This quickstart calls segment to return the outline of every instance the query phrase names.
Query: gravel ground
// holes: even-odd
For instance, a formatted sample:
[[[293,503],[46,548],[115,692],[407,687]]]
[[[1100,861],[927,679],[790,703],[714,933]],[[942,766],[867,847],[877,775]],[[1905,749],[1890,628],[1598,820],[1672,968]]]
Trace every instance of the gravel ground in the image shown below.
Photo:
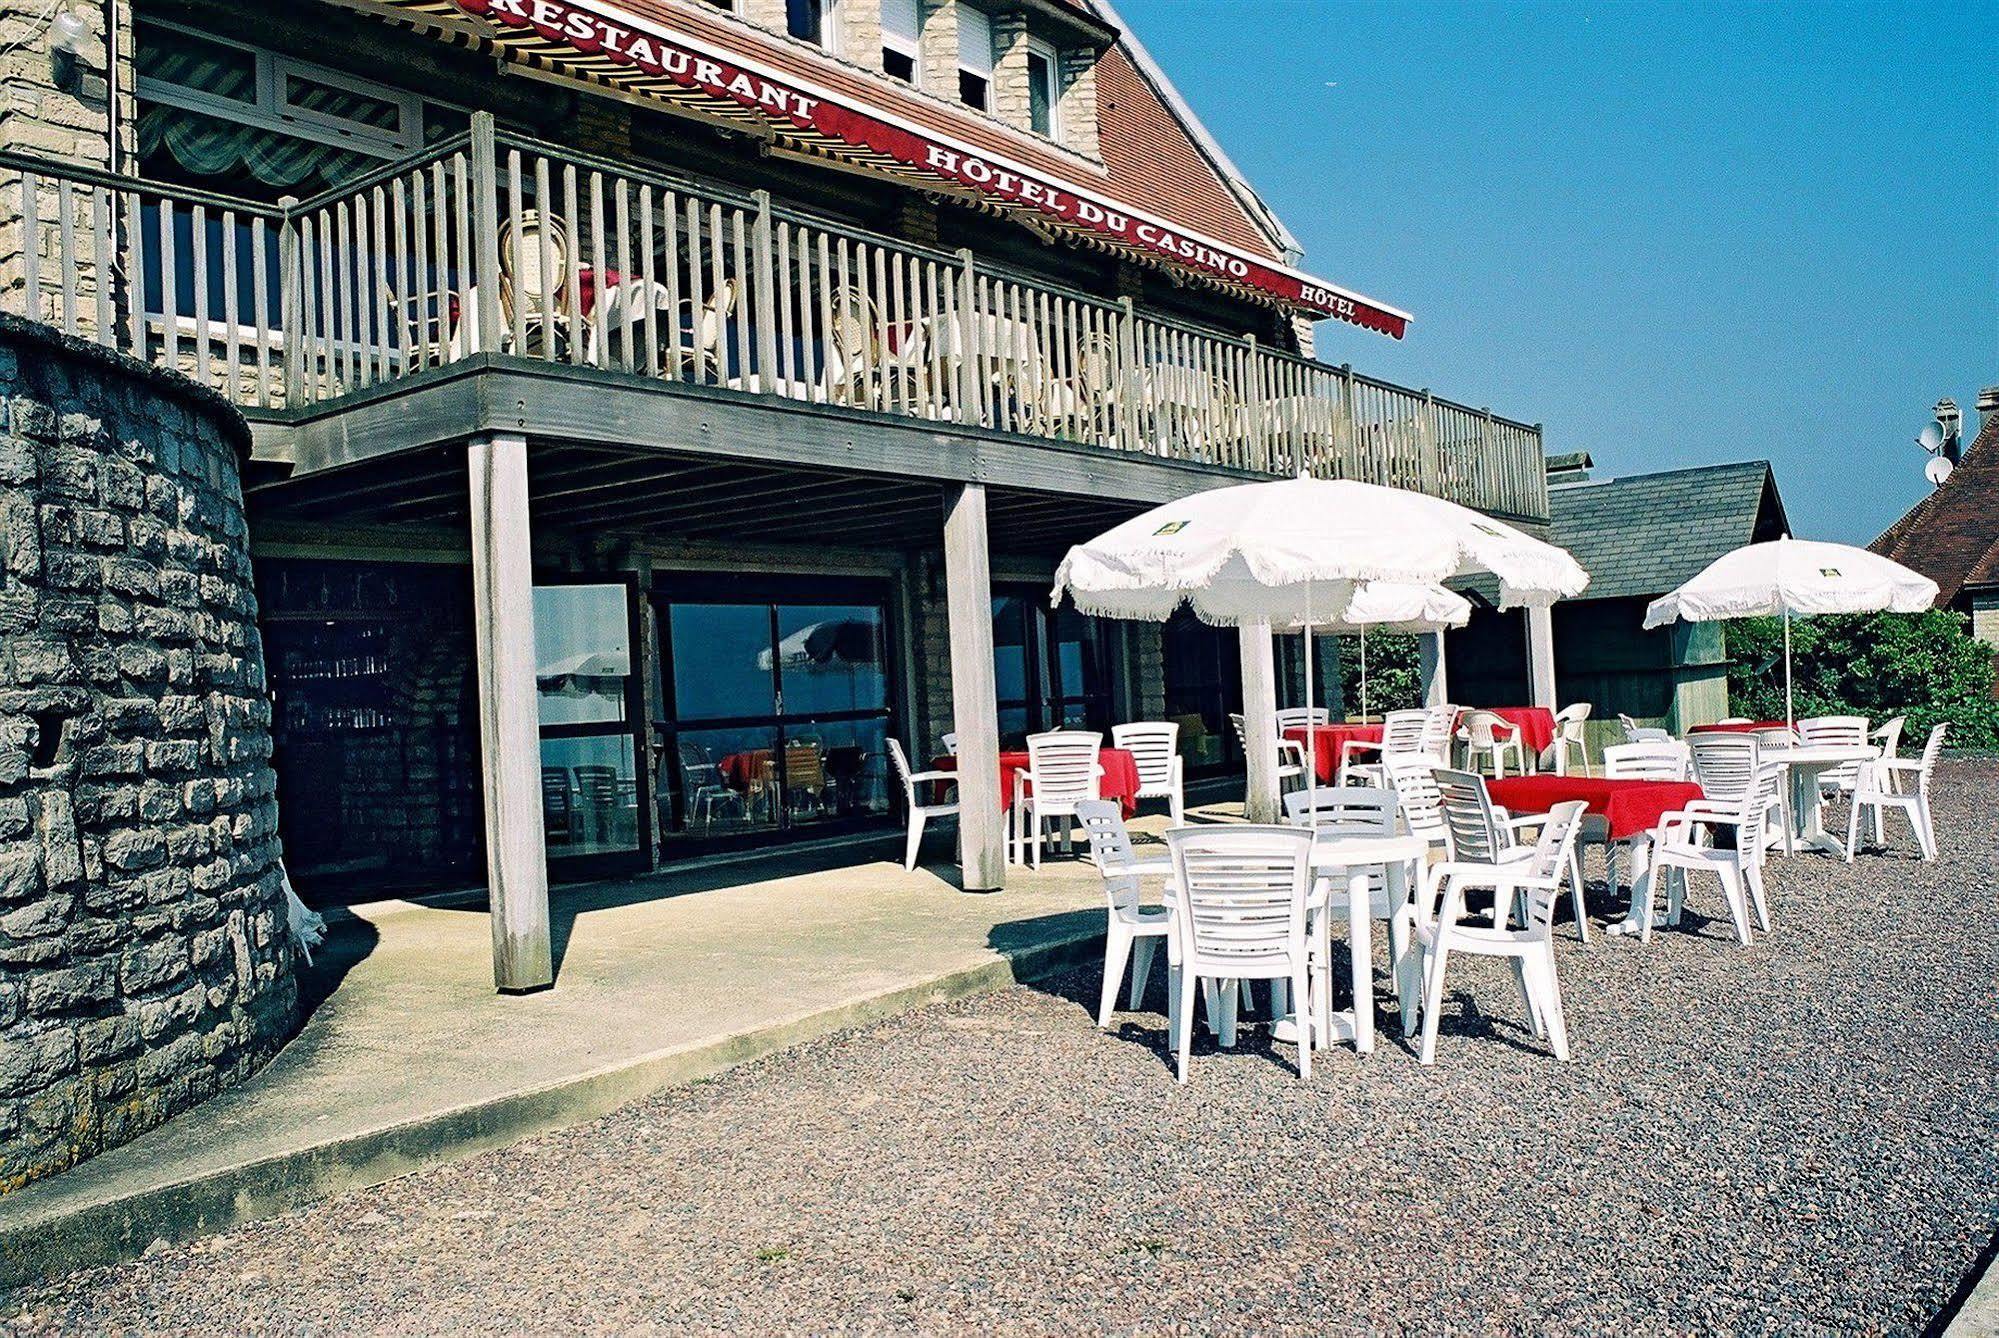
[[[1237,1053],[1198,1043],[1189,1087],[1172,1083],[1158,1013],[1127,1013],[1109,1037],[1089,1025],[1096,971],[927,1010],[806,1047],[576,1127],[239,1230],[6,1298],[0,1325],[24,1331],[879,1330],[1173,1331],[1906,1332],[1922,1330],[1966,1280],[1999,1217],[1999,955],[1992,862],[1999,761],[1948,763],[1938,791],[1944,859],[1924,867],[1903,849],[1849,866],[1812,856],[1773,865],[1775,935],[1741,950],[1712,898],[1652,944],[1562,941],[1560,966],[1576,1062],[1561,1066],[1523,1029],[1517,992],[1494,964],[1457,973],[1437,1066],[1425,1072],[1399,1044],[1392,1014],[1377,1054],[1328,1053],[1309,1085],[1294,1079],[1290,1052],[1253,1033]],[[1600,924],[1621,909],[1599,894]]]

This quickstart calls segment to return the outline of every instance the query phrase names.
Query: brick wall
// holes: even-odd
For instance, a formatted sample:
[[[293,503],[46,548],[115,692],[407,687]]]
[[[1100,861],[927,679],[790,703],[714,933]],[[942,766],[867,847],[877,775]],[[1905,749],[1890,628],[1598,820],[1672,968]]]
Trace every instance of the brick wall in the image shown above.
[[[72,1165],[141,1132],[253,1072],[291,1030],[297,1005],[280,872],[265,679],[237,470],[248,435],[240,417],[188,384],[18,321],[0,320],[0,818],[0,1193]]]

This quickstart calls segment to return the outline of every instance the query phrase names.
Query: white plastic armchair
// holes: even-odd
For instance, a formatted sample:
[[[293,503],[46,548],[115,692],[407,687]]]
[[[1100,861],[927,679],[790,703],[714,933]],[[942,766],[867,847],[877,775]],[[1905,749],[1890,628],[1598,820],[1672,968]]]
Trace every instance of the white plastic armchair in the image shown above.
[[[1580,756],[1585,772],[1589,762],[1586,733],[1586,727],[1592,708],[1590,703],[1573,703],[1554,714],[1553,721],[1555,732],[1549,747],[1549,762],[1556,775],[1569,775],[1569,754],[1572,749]]]
[[[1476,771],[1481,754],[1491,756],[1495,776],[1503,778],[1506,774],[1506,758],[1512,756],[1517,771],[1525,772],[1527,768],[1519,727],[1493,712],[1474,709],[1464,715],[1462,736],[1467,744],[1467,766]]]
[[[1280,730],[1276,743],[1278,784],[1281,792],[1286,780],[1295,778],[1308,785],[1315,779],[1311,771],[1311,763],[1305,748],[1300,741],[1283,738]],[[1245,719],[1241,713],[1231,713],[1229,717],[1239,744],[1246,752],[1248,747]]]
[[[1132,753],[1138,772],[1138,798],[1165,798],[1173,826],[1181,825],[1184,819],[1184,761],[1177,749],[1179,724],[1170,722],[1136,722],[1113,726],[1112,747]]]
[[[1330,724],[1330,712],[1327,707],[1283,708],[1274,712],[1279,734],[1290,730]]]
[[[1520,844],[1520,834],[1527,829],[1546,829],[1547,814],[1512,815],[1491,803],[1482,775],[1439,768],[1431,772],[1446,833],[1447,862],[1455,864],[1511,864],[1529,856],[1534,848]],[[1580,857],[1573,842],[1568,849],[1566,873],[1570,881],[1578,936],[1586,944],[1589,937]],[[1502,926],[1511,908],[1503,899],[1496,899],[1492,909],[1495,924]]]
[[[886,745],[892,765],[902,786],[908,818],[907,840],[904,866],[907,871],[915,868],[922,836],[926,823],[931,819],[958,815],[960,805],[956,802],[933,804],[923,804],[920,786],[927,784],[955,784],[958,778],[954,771],[935,771],[913,772],[899,741],[890,737]]]
[[[1147,906],[1141,904],[1141,880],[1150,877],[1170,880],[1172,866],[1170,858],[1139,860],[1117,803],[1101,800],[1086,800],[1076,805],[1076,817],[1085,834],[1104,886],[1107,903],[1106,955],[1097,1026],[1108,1030],[1116,1001],[1118,985],[1123,982],[1128,963],[1132,965],[1127,1005],[1135,1011],[1140,1005],[1158,944],[1168,944],[1169,1035],[1177,1018],[1177,951],[1171,939],[1171,914],[1169,905]]]
[[[1863,764],[1849,817],[1846,861],[1853,861],[1862,810],[1872,810],[1878,842],[1885,844],[1884,817],[1888,809],[1900,811],[1911,821],[1924,861],[1935,861],[1938,851],[1930,800],[1930,785],[1946,732],[1946,723],[1935,724],[1919,759],[1885,757]]]
[[[1669,740],[1673,737],[1668,730],[1658,727],[1642,726],[1630,715],[1620,712],[1619,719],[1628,743],[1663,740]]]
[[[1052,818],[1062,823],[1065,850],[1068,843],[1068,820],[1075,817],[1078,804],[1101,798],[1101,733],[1059,730],[1028,736],[1029,767],[1014,774],[1014,796],[1011,808],[1015,829],[1016,862],[1028,862],[1030,849],[1033,868],[1039,870],[1044,840],[1043,824]]]
[[[1337,767],[1339,784],[1355,784],[1382,779],[1385,775],[1376,767],[1365,763],[1364,758],[1381,762],[1398,755],[1424,753],[1428,711],[1420,709],[1389,711],[1383,718],[1382,739],[1378,742],[1359,740],[1345,740]]]
[[[1667,892],[1667,924],[1678,924],[1690,872],[1716,874],[1740,943],[1747,946],[1751,940],[1749,909],[1753,902],[1758,928],[1768,934],[1770,922],[1762,877],[1766,825],[1781,786],[1783,767],[1775,763],[1759,765],[1751,788],[1727,800],[1702,799],[1660,816],[1653,839],[1653,872],[1655,886],[1663,884]],[[1641,910],[1641,941],[1649,942],[1652,930],[1652,898],[1647,896]],[[1730,829],[1735,838],[1728,847],[1717,846],[1701,832]]]
[[[1585,803],[1570,800],[1539,816],[1541,834],[1534,847],[1520,858],[1501,863],[1450,861],[1432,868],[1429,887],[1418,899],[1414,935],[1422,953],[1424,980],[1418,1062],[1433,1065],[1449,959],[1457,953],[1511,958],[1535,1035],[1547,1038],[1557,1060],[1568,1061],[1569,1049],[1552,947],[1553,907],[1572,861]],[[1491,889],[1496,907],[1517,906],[1517,925],[1498,915],[1490,926],[1466,920],[1464,892],[1473,888]],[[1463,777],[1477,781],[1470,773],[1439,773]]]
[[[1870,723],[1866,717],[1855,715],[1840,715],[1801,719],[1797,723],[1800,739],[1805,746],[1870,747]],[[1847,762],[1819,772],[1818,782],[1820,789],[1828,794],[1853,791],[1857,785],[1860,762]]]

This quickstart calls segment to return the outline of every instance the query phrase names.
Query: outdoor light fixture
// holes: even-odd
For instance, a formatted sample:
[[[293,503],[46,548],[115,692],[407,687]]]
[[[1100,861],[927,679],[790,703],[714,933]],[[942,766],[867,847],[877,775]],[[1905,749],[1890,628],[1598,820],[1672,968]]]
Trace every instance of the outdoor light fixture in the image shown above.
[[[81,84],[81,49],[89,34],[89,28],[81,13],[72,8],[59,14],[51,21],[49,29],[49,45],[53,83],[63,91],[75,94]]]

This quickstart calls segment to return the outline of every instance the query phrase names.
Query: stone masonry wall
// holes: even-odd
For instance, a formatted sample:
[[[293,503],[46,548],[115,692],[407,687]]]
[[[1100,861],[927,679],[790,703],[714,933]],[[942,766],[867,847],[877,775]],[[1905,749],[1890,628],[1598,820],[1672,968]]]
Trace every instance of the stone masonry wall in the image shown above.
[[[280,872],[267,699],[237,470],[248,435],[240,415],[190,384],[24,322],[0,319],[0,1193],[63,1169],[136,1135],[248,1075],[274,1052],[294,1024],[296,993]]]

